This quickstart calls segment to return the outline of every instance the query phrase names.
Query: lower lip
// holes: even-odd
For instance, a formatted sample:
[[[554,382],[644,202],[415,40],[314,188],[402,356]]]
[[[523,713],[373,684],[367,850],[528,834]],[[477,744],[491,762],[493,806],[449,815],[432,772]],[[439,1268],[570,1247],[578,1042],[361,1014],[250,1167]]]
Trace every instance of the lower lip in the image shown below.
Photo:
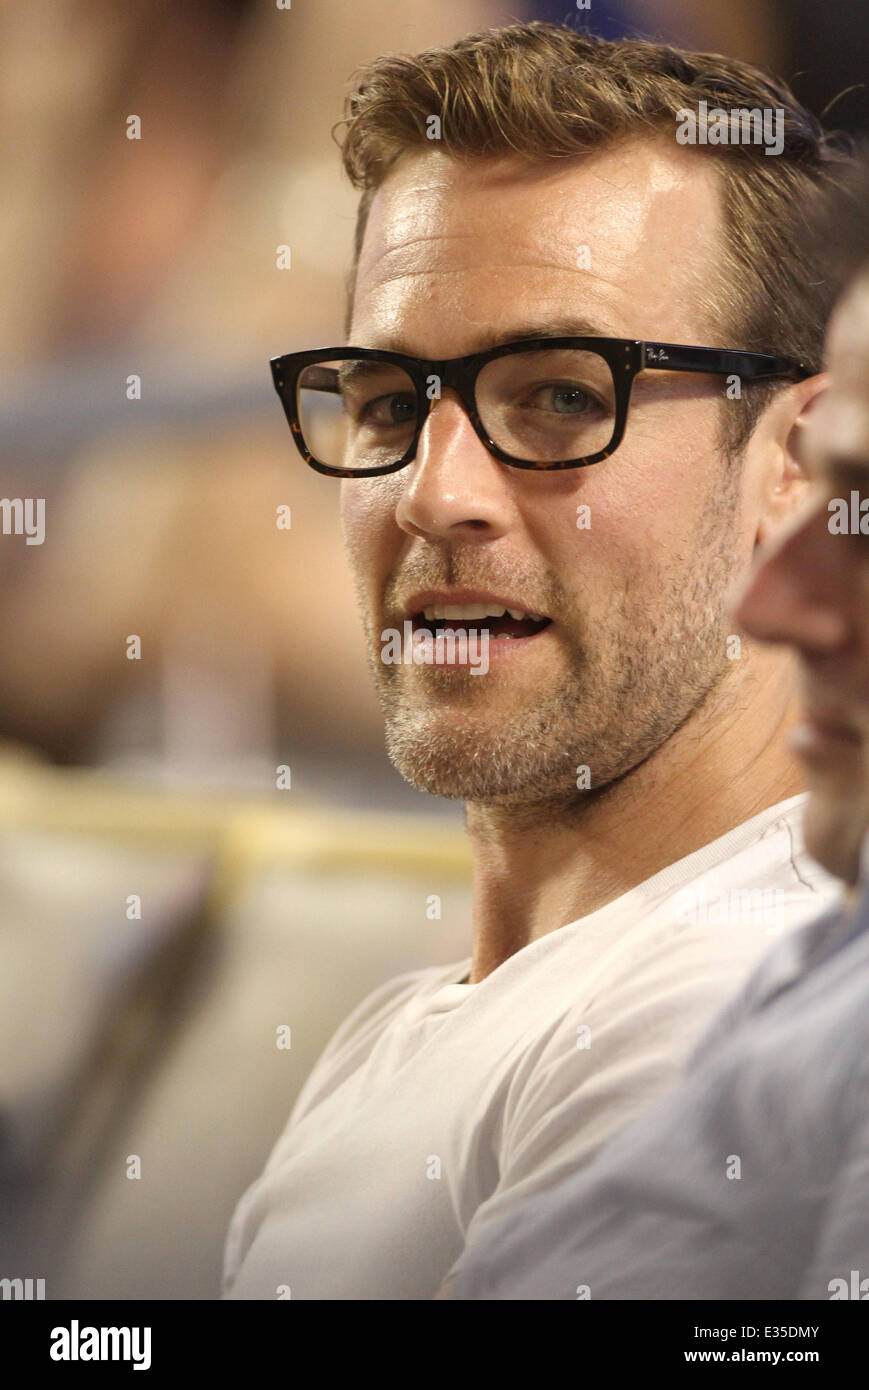
[[[522,653],[532,649],[536,650],[541,642],[553,628],[551,621],[546,627],[531,635],[519,638],[507,637],[490,637],[488,641],[488,661],[490,668],[495,662],[514,661],[521,658]],[[466,662],[444,660],[438,663],[438,669],[466,669]],[[477,641],[477,651],[480,652],[479,635]],[[430,669],[423,664],[420,669]],[[480,628],[472,629],[479,634]]]
[[[828,758],[835,755],[849,755],[853,757],[855,750],[861,746],[861,738],[854,730],[844,726],[825,725],[811,720],[806,720],[792,727],[788,737],[788,745],[792,752],[799,757],[808,759],[824,757]]]
[[[490,663],[494,660],[516,659],[526,649],[536,648],[551,630],[552,623],[546,627],[527,637],[520,638],[498,637],[489,639],[488,646]]]

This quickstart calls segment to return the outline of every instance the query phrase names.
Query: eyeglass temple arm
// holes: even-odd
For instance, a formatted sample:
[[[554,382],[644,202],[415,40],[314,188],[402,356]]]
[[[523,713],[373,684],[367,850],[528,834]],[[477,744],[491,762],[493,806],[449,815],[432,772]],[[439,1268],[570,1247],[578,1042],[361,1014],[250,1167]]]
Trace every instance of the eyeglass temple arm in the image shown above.
[[[663,343],[643,342],[642,347],[642,368],[692,372],[704,372],[726,375],[736,375],[743,379],[765,379],[783,377],[807,378],[812,374],[807,368],[788,359],[776,356],[742,351],[694,347]]]

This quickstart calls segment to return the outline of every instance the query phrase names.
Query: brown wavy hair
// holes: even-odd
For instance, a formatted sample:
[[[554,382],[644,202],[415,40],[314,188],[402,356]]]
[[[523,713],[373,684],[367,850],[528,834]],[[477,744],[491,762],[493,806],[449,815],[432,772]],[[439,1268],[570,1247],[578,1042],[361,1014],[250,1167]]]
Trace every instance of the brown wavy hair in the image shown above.
[[[841,284],[834,259],[826,256],[811,212],[847,177],[853,162],[849,137],[827,132],[783,83],[742,61],[720,55],[690,52],[643,40],[605,40],[554,24],[535,22],[486,30],[413,56],[385,55],[357,70],[336,128],[345,171],[362,194],[357,217],[353,262],[348,278],[346,329],[349,333],[358,260],[373,195],[401,155],[432,148],[426,122],[436,114],[442,123],[438,149],[461,161],[517,154],[540,162],[577,156],[646,133],[675,139],[677,112],[705,100],[710,108],[770,108],[783,110],[783,150],[768,157],[762,144],[696,145],[698,155],[716,162],[721,177],[723,222],[719,265],[695,268],[705,283],[701,306],[720,330],[720,346],[772,353],[798,360],[815,372],[821,369],[825,326]],[[741,450],[777,386],[762,385],[746,390],[737,410],[725,411],[725,446],[732,451]]]

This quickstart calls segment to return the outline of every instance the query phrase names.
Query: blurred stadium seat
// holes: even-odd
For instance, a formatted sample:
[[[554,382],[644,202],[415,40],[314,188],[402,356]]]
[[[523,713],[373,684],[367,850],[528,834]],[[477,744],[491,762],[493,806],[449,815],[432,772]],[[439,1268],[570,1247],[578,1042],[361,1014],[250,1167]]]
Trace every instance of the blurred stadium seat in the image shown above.
[[[440,821],[275,806],[247,797],[203,797],[144,790],[101,774],[62,771],[10,757],[0,771],[0,981],[0,1189],[4,1271],[47,1278],[47,1298],[217,1298],[222,1250],[228,1218],[243,1189],[255,1178],[289,1114],[294,1097],[335,1027],[368,991],[400,971],[461,959],[470,952],[468,858],[460,828]],[[131,894],[141,898],[141,919],[127,917]],[[289,1051],[276,1046],[280,1026],[291,1028]],[[127,1176],[132,1154],[140,1157],[141,1178]],[[440,918],[426,915],[432,894],[440,900]]]

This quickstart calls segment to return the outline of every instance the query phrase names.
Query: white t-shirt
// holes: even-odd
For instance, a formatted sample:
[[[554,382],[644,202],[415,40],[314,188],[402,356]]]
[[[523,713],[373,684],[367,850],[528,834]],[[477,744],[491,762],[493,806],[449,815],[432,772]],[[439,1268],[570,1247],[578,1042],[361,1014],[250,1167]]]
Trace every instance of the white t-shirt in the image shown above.
[[[309,1076],[261,1175],[244,1194],[231,1220],[224,1259],[223,1297],[298,1299],[429,1299],[474,1237],[474,1217],[485,1221],[586,1165],[606,1140],[677,1082],[681,1065],[703,1026],[777,937],[838,902],[841,886],[805,855],[800,832],[803,795],[781,802],[595,911],[523,947],[477,984],[463,984],[472,961],[402,974],[368,996],[339,1028]]]

